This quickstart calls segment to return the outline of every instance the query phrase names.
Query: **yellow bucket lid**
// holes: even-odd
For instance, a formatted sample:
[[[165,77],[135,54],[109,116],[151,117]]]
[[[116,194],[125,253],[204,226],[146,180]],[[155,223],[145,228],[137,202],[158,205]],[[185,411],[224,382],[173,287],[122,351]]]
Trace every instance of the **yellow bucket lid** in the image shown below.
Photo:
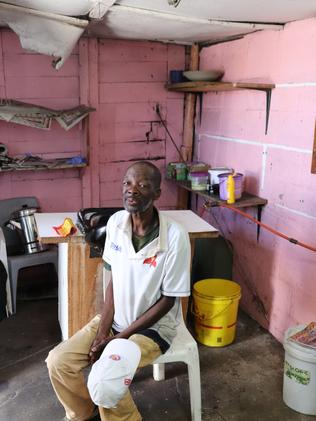
[[[240,285],[233,281],[217,278],[211,278],[196,282],[193,286],[193,293],[203,298],[225,299],[229,298],[232,299],[236,298],[236,299],[241,297],[241,289]]]

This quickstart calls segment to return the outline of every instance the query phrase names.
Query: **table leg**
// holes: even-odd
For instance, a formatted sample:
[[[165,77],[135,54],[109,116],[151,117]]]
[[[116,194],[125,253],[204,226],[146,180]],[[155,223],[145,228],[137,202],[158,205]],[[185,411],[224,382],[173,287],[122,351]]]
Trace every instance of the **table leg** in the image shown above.
[[[186,322],[188,313],[189,299],[189,297],[182,297],[181,301],[183,317],[185,322]],[[195,238],[190,238],[191,247],[191,251],[190,270],[190,276],[191,278],[193,258],[195,251]],[[191,294],[192,292],[192,287],[191,289]]]
[[[90,258],[90,252],[89,247],[86,243],[70,242],[68,252],[68,331],[69,337],[81,328],[97,314],[98,295],[102,298],[102,258]]]

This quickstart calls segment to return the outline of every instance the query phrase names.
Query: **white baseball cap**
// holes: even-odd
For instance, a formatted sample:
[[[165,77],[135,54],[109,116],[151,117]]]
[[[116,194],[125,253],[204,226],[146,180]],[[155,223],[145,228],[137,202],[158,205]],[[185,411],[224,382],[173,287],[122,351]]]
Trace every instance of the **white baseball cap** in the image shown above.
[[[139,346],[131,340],[123,339],[114,339],[107,344],[99,359],[93,365],[89,375],[87,384],[91,399],[96,405],[107,408],[114,408],[126,393],[139,364],[141,353]]]

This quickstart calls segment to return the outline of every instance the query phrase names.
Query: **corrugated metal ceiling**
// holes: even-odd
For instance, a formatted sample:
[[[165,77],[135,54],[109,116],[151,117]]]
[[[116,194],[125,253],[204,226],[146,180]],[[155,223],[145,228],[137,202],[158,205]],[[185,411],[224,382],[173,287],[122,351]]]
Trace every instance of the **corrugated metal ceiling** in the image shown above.
[[[68,55],[73,45],[65,48],[65,42],[74,43],[81,35],[138,40],[150,40],[183,44],[190,44],[194,42],[205,43],[214,43],[236,38],[255,31],[267,29],[281,30],[286,22],[316,17],[316,0],[130,0],[1,0],[0,5],[0,25],[9,26],[20,36],[21,42],[24,47],[34,49],[45,54],[45,45],[53,42],[54,34],[58,40],[57,47],[51,45],[47,53],[63,59]],[[72,33],[69,37],[67,31],[67,25]],[[38,46],[42,43],[43,47]],[[62,51],[58,52],[59,47]]]

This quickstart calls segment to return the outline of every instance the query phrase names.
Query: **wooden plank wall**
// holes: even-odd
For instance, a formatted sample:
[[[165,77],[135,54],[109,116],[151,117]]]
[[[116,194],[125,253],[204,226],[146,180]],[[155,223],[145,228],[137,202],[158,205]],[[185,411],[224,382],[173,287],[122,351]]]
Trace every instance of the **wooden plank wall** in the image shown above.
[[[96,107],[96,112],[91,113],[87,122],[76,126],[67,132],[54,121],[50,130],[40,130],[0,121],[0,143],[8,144],[9,156],[28,153],[49,158],[74,156],[80,154],[89,156],[89,167],[83,170],[43,171],[38,172],[28,171],[0,174],[0,198],[28,195],[36,195],[44,212],[76,211],[82,207],[121,206],[121,181],[124,171],[133,161],[150,158],[164,173],[167,162],[179,160],[176,150],[158,120],[155,108],[158,103],[168,127],[179,147],[182,143],[183,119],[183,93],[168,92],[164,87],[168,79],[169,70],[184,69],[185,52],[183,47],[156,43],[90,39],[82,38],[78,46],[59,71],[52,68],[51,57],[24,51],[21,47],[17,36],[11,30],[0,30],[0,96],[59,109],[72,107],[82,103]],[[174,187],[165,183],[159,207],[174,208],[176,204],[176,192]]]
[[[170,148],[170,142],[164,129],[159,122],[155,109],[158,104],[178,145],[182,143],[183,99],[183,95],[175,95],[167,91],[164,87],[171,69],[184,68],[184,52],[182,47],[170,46],[158,43],[99,40],[99,89],[100,113],[103,117],[100,121],[100,200],[101,206],[121,206],[121,181],[124,173],[129,165],[138,160],[150,160],[164,172],[167,161],[178,160],[176,151]],[[171,207],[176,205],[175,194],[170,187],[163,185],[163,194],[159,205],[165,207]]]
[[[0,62],[0,88],[2,97],[14,99],[58,109],[70,108],[79,104],[79,81],[78,50],[74,51],[60,71],[54,70],[51,65],[51,57],[26,52],[21,48],[18,38],[12,31],[1,30],[2,51]],[[72,169],[64,171],[23,171],[0,174],[0,198],[33,195],[37,197],[44,211],[69,211],[81,207],[82,197],[79,170]],[[67,132],[54,121],[50,130],[42,130],[0,121],[0,142],[7,145],[10,156],[23,155],[27,153],[49,158],[74,156],[79,154],[81,150],[80,140],[82,128],[80,124]]]

